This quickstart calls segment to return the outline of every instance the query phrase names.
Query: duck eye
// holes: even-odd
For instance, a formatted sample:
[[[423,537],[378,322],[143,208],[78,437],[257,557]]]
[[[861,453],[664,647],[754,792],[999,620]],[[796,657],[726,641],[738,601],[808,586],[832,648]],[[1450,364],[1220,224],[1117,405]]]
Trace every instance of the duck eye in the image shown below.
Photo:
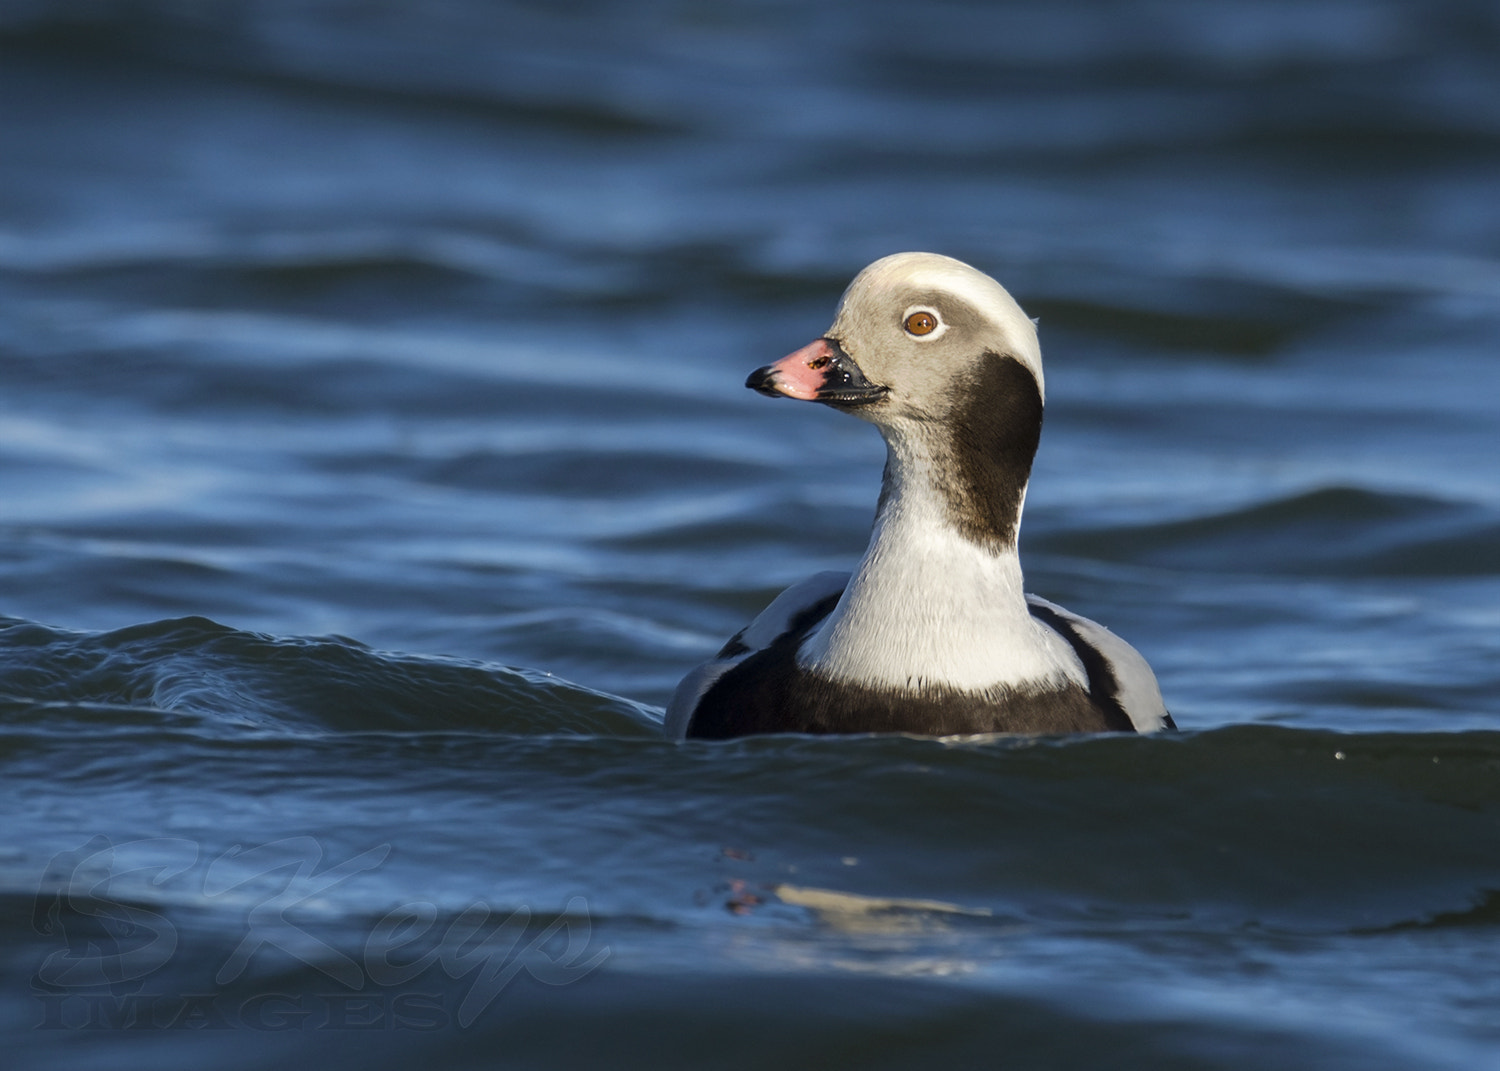
[[[904,322],[905,331],[914,336],[925,336],[933,332],[938,327],[938,320],[935,314],[929,311],[921,310],[910,313]]]

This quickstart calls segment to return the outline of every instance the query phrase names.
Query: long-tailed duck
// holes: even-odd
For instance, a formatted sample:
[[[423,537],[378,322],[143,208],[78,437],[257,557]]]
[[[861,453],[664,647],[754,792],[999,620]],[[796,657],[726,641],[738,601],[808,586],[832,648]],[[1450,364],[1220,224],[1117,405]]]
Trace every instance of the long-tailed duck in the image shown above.
[[[1007,291],[987,275],[957,260],[926,252],[888,255],[862,270],[846,290],[825,336],[750,375],[745,385],[765,395],[822,402],[877,425],[888,451],[870,545],[854,573],[820,573],[786,590],[717,654],[682,680],[668,708],[665,730],[669,737],[727,738],[751,734],[902,732],[931,735],[999,732],[1054,733],[1105,731],[1149,732],[1174,727],[1151,668],[1137,651],[1105,628],[1024,591],[1016,537],[1043,418],[1044,382],[1036,329]]]

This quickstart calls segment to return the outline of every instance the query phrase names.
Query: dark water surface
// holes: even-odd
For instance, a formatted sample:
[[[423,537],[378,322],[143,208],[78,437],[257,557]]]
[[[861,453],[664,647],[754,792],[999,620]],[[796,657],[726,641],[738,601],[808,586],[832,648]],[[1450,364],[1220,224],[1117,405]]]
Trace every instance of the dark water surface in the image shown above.
[[[1500,1064],[1500,5],[1472,0],[978,4],[161,2],[0,2],[0,1013],[12,1067],[914,1066],[1465,1069]],[[846,280],[869,259],[905,248],[949,252],[996,274],[1041,322],[1050,407],[1022,539],[1030,589],[1112,625],[1152,659],[1181,732],[1168,738],[758,740],[673,746],[656,738],[675,681],[792,580],[853,563],[869,531],[883,448],[859,421],[743,391],[744,374],[819,335]]]

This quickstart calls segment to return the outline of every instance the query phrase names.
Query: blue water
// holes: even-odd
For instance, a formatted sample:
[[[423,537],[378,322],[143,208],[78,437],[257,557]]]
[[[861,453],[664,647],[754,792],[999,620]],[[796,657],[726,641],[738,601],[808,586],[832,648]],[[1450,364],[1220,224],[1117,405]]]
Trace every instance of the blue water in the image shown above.
[[[1454,1069],[1500,1066],[1500,3],[1473,0],[1097,3],[558,4],[16,0],[0,4],[0,615],[0,1023],[15,1067],[917,1066]],[[873,430],[836,412],[754,396],[744,374],[821,334],[846,281],[869,259],[906,248],[947,252],[993,273],[1041,323],[1049,410],[1021,539],[1029,589],[1109,624],[1152,660],[1180,734],[1067,740],[765,739],[667,745],[657,727],[672,686],[791,581],[855,561],[868,535],[884,452]]]

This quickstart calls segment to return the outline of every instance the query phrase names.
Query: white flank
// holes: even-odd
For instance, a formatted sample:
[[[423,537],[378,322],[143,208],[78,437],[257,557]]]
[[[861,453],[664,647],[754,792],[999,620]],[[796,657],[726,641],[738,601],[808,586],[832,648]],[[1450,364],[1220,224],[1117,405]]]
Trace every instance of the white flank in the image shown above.
[[[1146,660],[1137,650],[1106,627],[1037,596],[1029,595],[1027,601],[1053,611],[1071,623],[1088,646],[1093,647],[1105,660],[1115,677],[1117,688],[1116,698],[1138,732],[1155,732],[1165,727],[1168,715],[1157,679]]]

